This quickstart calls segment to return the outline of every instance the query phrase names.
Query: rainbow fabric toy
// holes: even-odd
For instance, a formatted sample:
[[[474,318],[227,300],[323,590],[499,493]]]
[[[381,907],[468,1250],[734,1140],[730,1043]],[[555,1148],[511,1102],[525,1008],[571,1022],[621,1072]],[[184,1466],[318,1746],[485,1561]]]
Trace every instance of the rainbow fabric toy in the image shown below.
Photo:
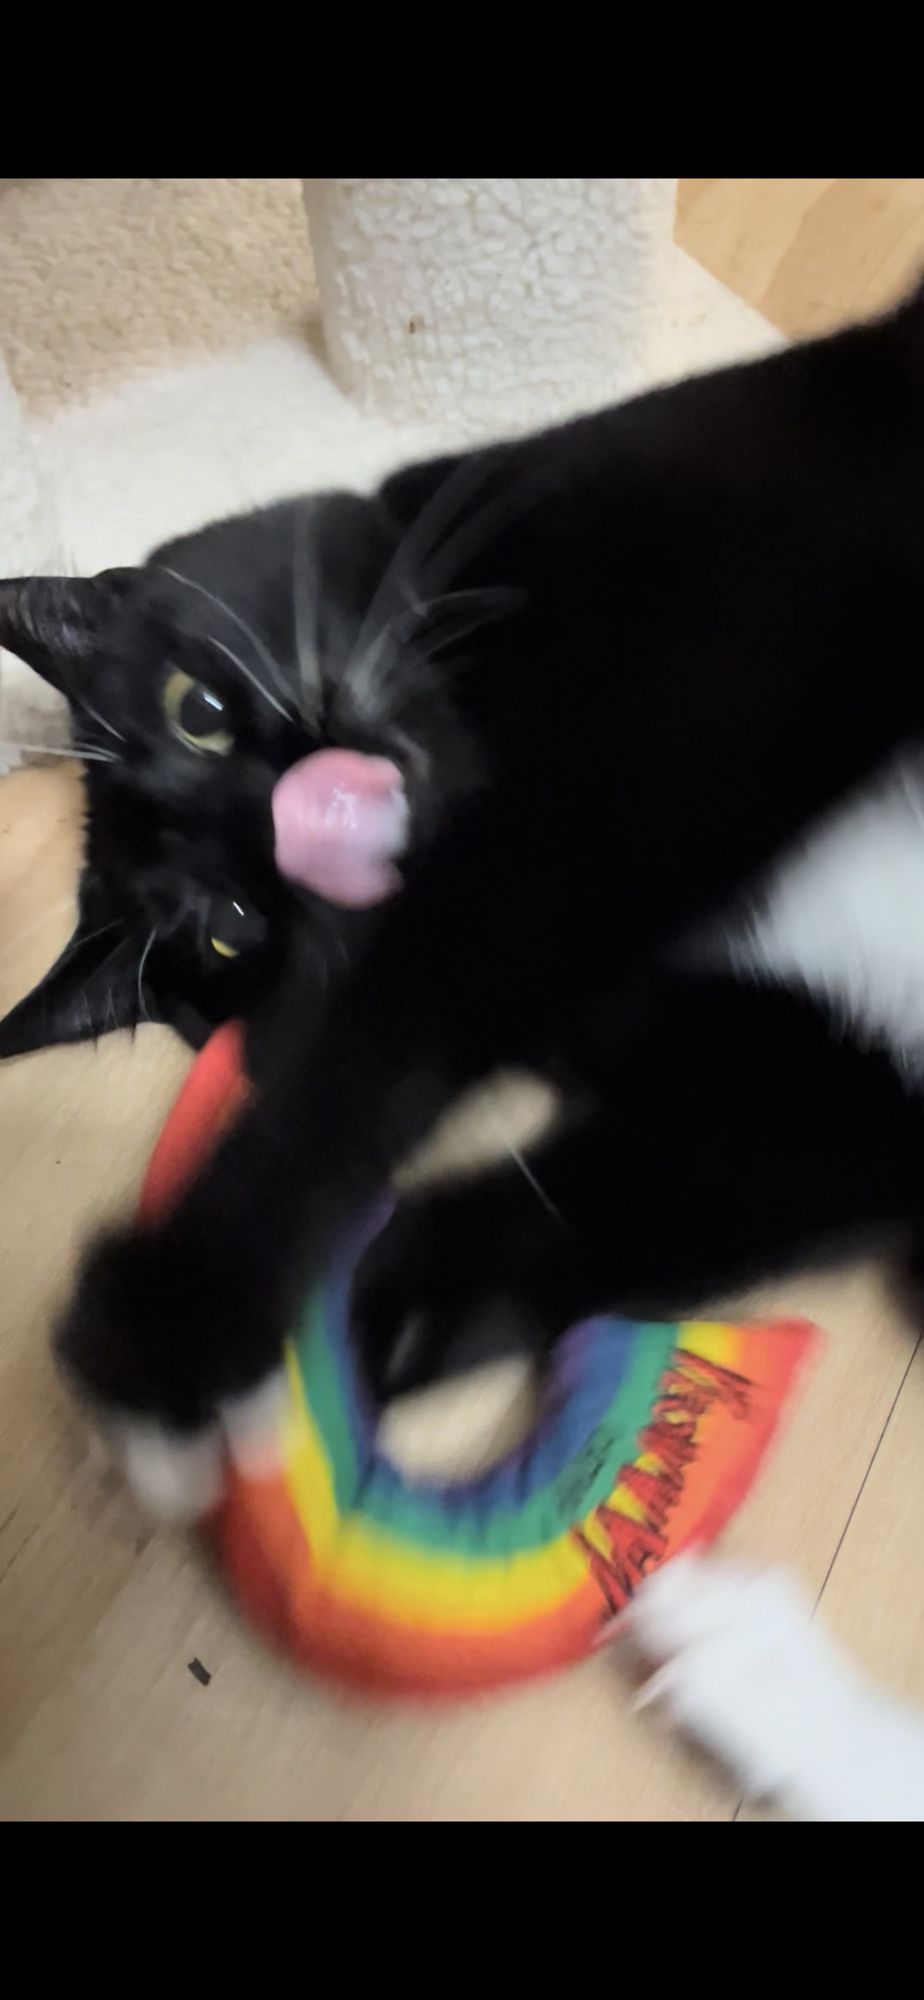
[[[248,1477],[230,1463],[224,1499],[211,1524],[224,1565],[248,1614],[305,1664],[379,1691],[459,1695],[559,1668],[582,1657],[605,1638],[644,1574],[690,1544],[712,1541],[748,1490],[815,1331],[804,1322],[644,1324],[602,1316],[572,1329],[558,1345],[540,1416],[531,1436],[477,1480],[446,1486],[412,1480],[391,1465],[377,1444],[376,1420],[351,1352],[348,1307],[352,1259],[344,1258],[310,1300],[287,1348],[288,1402],[280,1428],[277,1469]],[[244,1095],[238,1032],[225,1028],[214,1037],[195,1063],[151,1160],[142,1213],[158,1214],[203,1160]]]

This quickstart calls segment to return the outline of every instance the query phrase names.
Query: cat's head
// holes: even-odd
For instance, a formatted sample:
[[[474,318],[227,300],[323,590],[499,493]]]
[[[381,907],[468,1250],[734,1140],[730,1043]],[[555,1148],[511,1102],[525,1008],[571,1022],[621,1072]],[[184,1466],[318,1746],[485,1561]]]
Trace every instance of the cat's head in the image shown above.
[[[61,690],[71,705],[75,741],[86,757],[86,846],[76,933],[46,978],[0,1023],[0,1056],[92,1036],[145,1019],[166,1021],[196,1045],[224,1018],[252,1014],[276,989],[294,955],[316,967],[319,992],[349,962],[375,915],[306,886],[280,854],[274,803],[281,779],[321,750],[342,749],[385,761],[398,776],[408,852],[404,867],[426,846],[450,797],[464,784],[465,757],[435,658],[456,614],[449,596],[422,600],[403,556],[406,526],[383,500],[334,495],[288,503],[221,523],[160,549],[143,565],[90,578],[33,578],[0,585],[0,641]]]

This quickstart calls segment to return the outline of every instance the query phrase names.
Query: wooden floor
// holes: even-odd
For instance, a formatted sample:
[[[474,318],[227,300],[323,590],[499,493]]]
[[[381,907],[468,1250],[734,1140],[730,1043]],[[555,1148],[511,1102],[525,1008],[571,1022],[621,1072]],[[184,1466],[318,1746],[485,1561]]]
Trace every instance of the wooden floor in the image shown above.
[[[787,335],[794,337],[827,331],[847,318],[873,313],[889,305],[924,274],[924,179],[683,179],[678,188],[676,239],[689,253]]]
[[[614,1660],[606,1656],[551,1684],[446,1714],[366,1705],[297,1679],[241,1626],[191,1538],[150,1527],[100,1464],[70,1410],[47,1357],[48,1322],[80,1241],[96,1218],[131,1203],[149,1146],[185,1061],[165,1032],[145,1027],[136,1037],[24,1059],[0,1068],[0,1809],[3,1818],[464,1819],[731,1819],[738,1799],[630,1708]],[[811,1315],[828,1328],[827,1350],[756,1493],[733,1527],[731,1543],[796,1566],[858,1658],[924,1701],[924,1580],[920,1555],[924,1500],[924,1355],[875,1270],[862,1267],[832,1278],[794,1279],[754,1302]],[[18,773],[0,787],[0,1007],[26,987],[68,935],[77,853],[77,784],[70,771]],[[436,1400],[427,1425],[485,1427],[469,1398]],[[212,1673],[206,1688],[188,1670],[195,1657]],[[404,1450],[413,1451],[415,1417],[405,1419]]]

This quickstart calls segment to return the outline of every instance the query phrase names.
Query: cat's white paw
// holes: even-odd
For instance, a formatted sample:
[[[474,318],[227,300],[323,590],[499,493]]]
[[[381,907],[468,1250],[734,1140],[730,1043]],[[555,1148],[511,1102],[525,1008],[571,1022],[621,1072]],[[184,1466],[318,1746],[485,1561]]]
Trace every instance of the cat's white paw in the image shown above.
[[[169,1523],[193,1520],[209,1511],[220,1497],[223,1478],[223,1451],[220,1433],[216,1428],[190,1437],[169,1430],[155,1421],[121,1420],[105,1429],[104,1436],[112,1458],[143,1510]]]
[[[817,1767],[849,1742],[857,1697],[858,1680],[820,1629],[810,1624],[811,1605],[784,1573],[753,1571],[735,1564],[689,1555],[668,1563],[644,1584],[633,1605],[629,1630],[637,1653],[656,1668],[639,1701],[661,1703],[670,1720],[730,1767],[746,1791],[755,1795],[779,1794],[802,1810],[816,1810],[812,1791]]]
[[[166,1522],[192,1521],[209,1512],[220,1499],[228,1456],[250,1477],[270,1476],[279,1462],[279,1432],[287,1392],[284,1372],[280,1369],[250,1393],[225,1404],[218,1425],[189,1437],[148,1419],[123,1419],[103,1429],[110,1455],[144,1510]]]
[[[273,1475],[279,1466],[280,1435],[290,1396],[288,1378],[284,1367],[280,1367],[247,1394],[224,1404],[221,1414],[221,1427],[227,1450],[239,1470],[254,1479]]]

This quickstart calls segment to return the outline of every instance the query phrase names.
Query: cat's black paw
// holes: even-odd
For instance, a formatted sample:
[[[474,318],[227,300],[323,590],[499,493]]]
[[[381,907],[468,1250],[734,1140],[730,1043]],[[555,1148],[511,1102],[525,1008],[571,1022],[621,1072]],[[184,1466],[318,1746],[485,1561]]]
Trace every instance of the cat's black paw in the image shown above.
[[[259,1398],[282,1353],[283,1332],[274,1330],[271,1301],[254,1298],[238,1265],[204,1255],[168,1224],[162,1231],[128,1230],[103,1236],[87,1253],[70,1302],[57,1327],[55,1346],[61,1366],[76,1392],[90,1407],[140,1497],[155,1510],[170,1515],[199,1513],[218,1495],[222,1450],[219,1425],[230,1411],[240,1415],[253,1395]]]

